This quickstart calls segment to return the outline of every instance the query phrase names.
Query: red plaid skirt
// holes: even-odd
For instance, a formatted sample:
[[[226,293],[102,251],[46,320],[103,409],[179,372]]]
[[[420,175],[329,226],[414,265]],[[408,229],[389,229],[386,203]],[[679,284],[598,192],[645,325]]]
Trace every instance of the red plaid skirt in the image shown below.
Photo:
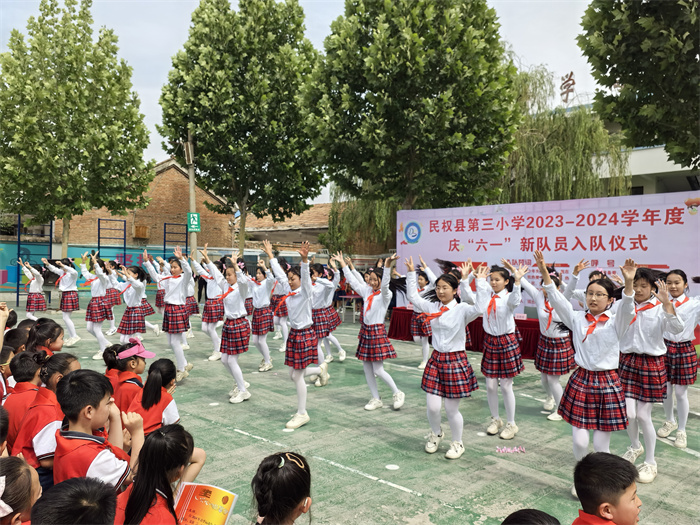
[[[27,312],[38,311],[45,311],[47,308],[47,306],[44,294],[40,293],[29,293],[27,299],[26,310]]]
[[[472,349],[472,342],[470,332],[468,326],[466,326],[465,329],[465,349],[468,350]]]
[[[360,325],[360,329],[358,333],[358,339],[361,339],[364,334],[365,334],[366,330],[366,326],[364,322],[364,316],[363,309],[361,309],[360,312],[359,319]]]
[[[457,398],[470,397],[470,393],[479,387],[473,370],[464,351],[444,352],[433,351],[431,356],[427,363],[422,377],[421,388],[428,393],[447,398]]]
[[[274,330],[273,316],[271,306],[267,306],[262,308],[255,308],[253,313],[252,322],[252,333],[255,335],[264,335]]]
[[[286,345],[285,358],[284,364],[295,369],[303,369],[310,365],[318,363],[318,340],[312,326],[299,330],[292,328],[290,329]]]
[[[623,389],[616,371],[590,371],[579,367],[573,372],[568,381],[561,400],[558,411],[565,421],[578,428],[611,432],[627,428],[626,404]]]
[[[165,306],[164,300],[165,294],[165,290],[163,289],[158,289],[156,295],[156,307],[159,308],[164,308]]]
[[[330,334],[330,331],[328,322],[327,313],[325,309],[313,309],[312,312],[313,327],[317,337],[320,339],[326,337]]]
[[[331,305],[325,309],[327,314],[329,326],[329,331],[331,332],[338,328],[341,323],[341,319],[337,311]]]
[[[560,338],[548,338],[541,334],[539,340],[535,360],[535,366],[538,371],[548,375],[565,375],[575,368],[574,351],[572,344],[570,335]]]
[[[618,370],[625,397],[645,402],[662,402],[666,397],[667,392],[666,387],[667,377],[664,356],[653,356],[642,354],[631,353],[629,354],[621,354]]]
[[[397,355],[392,345],[387,338],[385,325],[381,322],[380,324],[366,325],[360,339],[356,353],[356,357],[360,360],[365,361],[381,361],[391,358],[396,358]]]
[[[64,312],[70,312],[75,311],[80,309],[78,291],[66,291],[61,293],[60,310]]]
[[[506,334],[498,336],[493,336],[484,332],[483,345],[483,354],[481,364],[481,372],[485,377],[504,378],[514,377],[519,374],[525,369],[522,361],[520,348],[517,340],[515,334]]]
[[[121,296],[118,289],[114,288],[110,288],[106,290],[105,299],[106,304],[110,307],[116,306],[122,304]]]
[[[215,323],[224,319],[225,311],[223,301],[219,299],[207,299],[203,308],[202,321],[204,323]]]
[[[251,330],[247,319],[244,316],[243,318],[231,319],[227,318],[224,323],[221,338],[220,352],[230,355],[235,355],[247,352],[249,343]]]
[[[85,320],[89,322],[102,322],[105,320],[113,320],[113,315],[111,309],[107,304],[104,296],[102,297],[92,297],[88,304]]]
[[[140,305],[136,307],[127,307],[118,326],[117,332],[121,334],[130,335],[138,333],[145,333],[146,331],[145,320],[143,312],[143,307]]]
[[[274,313],[278,306],[283,295],[272,295],[271,300],[271,305],[273,312],[274,316],[281,317],[288,317],[288,310],[286,302],[282,305],[276,313]]]
[[[245,303],[246,315],[249,316],[253,314],[254,307],[253,305],[253,301],[252,297],[249,297],[245,299]]]
[[[697,378],[698,360],[697,354],[693,346],[691,341],[675,342],[664,340],[667,348],[667,353],[665,357],[667,378],[668,382],[678,385],[687,385],[694,384]]]
[[[156,313],[152,306],[150,304],[145,297],[143,297],[141,303],[141,307],[144,317],[152,315]]]
[[[186,298],[186,305],[187,315],[189,316],[199,314],[199,307],[197,302],[194,297],[195,296],[190,296]]]
[[[162,330],[167,333],[182,333],[188,331],[190,327],[189,318],[186,306],[182,305],[166,304],[163,316]]]
[[[425,314],[414,311],[411,317],[411,324],[410,328],[412,337],[428,337],[432,336],[432,330],[431,326],[429,322],[425,322],[426,318]]]

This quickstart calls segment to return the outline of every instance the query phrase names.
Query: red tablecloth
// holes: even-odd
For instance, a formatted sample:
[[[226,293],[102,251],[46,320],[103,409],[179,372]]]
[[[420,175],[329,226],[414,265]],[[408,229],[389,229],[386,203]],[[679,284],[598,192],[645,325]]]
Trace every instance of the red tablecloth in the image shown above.
[[[534,359],[540,334],[538,320],[534,319],[516,320],[516,326],[522,338],[520,344],[522,357],[528,359]],[[412,341],[410,330],[410,323],[413,310],[405,307],[396,307],[392,311],[388,337],[394,339],[406,341]],[[472,342],[472,350],[482,352],[483,330],[483,320],[480,318],[469,324],[469,328]]]

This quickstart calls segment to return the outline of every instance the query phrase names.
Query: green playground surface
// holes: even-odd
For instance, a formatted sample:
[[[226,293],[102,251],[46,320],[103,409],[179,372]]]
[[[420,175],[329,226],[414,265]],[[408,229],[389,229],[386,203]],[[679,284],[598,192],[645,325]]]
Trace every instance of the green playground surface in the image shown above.
[[[197,481],[227,489],[239,495],[229,524],[252,523],[250,482],[260,461],[269,454],[289,450],[300,452],[309,460],[312,474],[312,524],[449,524],[496,525],[514,510],[536,507],[557,517],[563,525],[575,520],[580,503],[570,495],[574,463],[570,425],[547,420],[542,405],[545,397],[533,361],[525,362],[525,372],[515,379],[517,436],[509,442],[484,434],[489,417],[479,352],[468,352],[481,388],[460,404],[464,420],[464,455],[456,461],[444,458],[450,442],[449,426],[443,416],[444,439],[437,453],[430,455],[423,450],[428,431],[425,396],[421,388],[420,347],[410,342],[392,341],[399,357],[384,364],[406,396],[404,408],[392,410],[390,388],[378,381],[386,407],[369,413],[362,408],[370,398],[361,363],[354,357],[359,327],[349,317],[334,333],[349,354],[344,363],[330,363],[330,384],[321,388],[308,385],[307,409],[312,421],[295,431],[286,431],[285,424],[296,411],[295,391],[279,348],[281,341],[268,336],[274,367],[270,372],[258,373],[261,356],[253,345],[239,360],[246,380],[250,382],[251,399],[235,406],[227,402],[233,381],[220,362],[207,361],[213,347],[208,337],[200,331],[201,318],[191,318],[195,334],[185,355],[195,368],[174,393],[183,424],[194,436],[196,445],[204,449],[209,457]],[[673,447],[674,435],[657,441],[656,453],[659,475],[652,484],[637,486],[642,503],[640,524],[689,525],[700,522],[700,501],[696,485],[700,477],[700,385],[690,386],[690,410],[687,450]],[[104,371],[103,362],[90,359],[99,347],[85,329],[84,310],[73,315],[81,341],[67,351],[79,356],[83,367]],[[174,358],[163,335],[145,334],[144,346],[161,357]],[[630,441],[625,431],[612,435],[611,452],[622,455]],[[664,422],[664,412],[659,404],[652,412],[657,430]],[[524,452],[509,453],[497,452],[498,447],[523,447]],[[114,308],[119,322],[124,306]],[[61,323],[59,311],[47,314]],[[150,322],[160,322],[160,314],[149,317]],[[20,319],[24,316],[23,308],[17,308]],[[118,335],[107,338],[118,343]],[[296,521],[306,524],[306,516]]]

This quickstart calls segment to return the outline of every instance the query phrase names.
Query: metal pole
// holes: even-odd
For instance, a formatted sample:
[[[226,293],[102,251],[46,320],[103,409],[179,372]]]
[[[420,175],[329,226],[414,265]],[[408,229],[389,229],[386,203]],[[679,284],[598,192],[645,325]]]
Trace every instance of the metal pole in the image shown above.
[[[190,213],[196,213],[195,184],[194,155],[194,149],[190,130],[188,128],[188,139],[186,147],[187,149],[186,159],[188,163],[189,193],[189,209]],[[197,232],[190,232],[189,247],[190,253],[194,253],[196,258],[197,246]]]

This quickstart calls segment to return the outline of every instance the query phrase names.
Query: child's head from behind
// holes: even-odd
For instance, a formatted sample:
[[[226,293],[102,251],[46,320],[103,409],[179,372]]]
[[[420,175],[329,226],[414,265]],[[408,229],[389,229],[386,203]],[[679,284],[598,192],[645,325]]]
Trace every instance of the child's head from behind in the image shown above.
[[[584,512],[612,521],[617,525],[635,525],[638,521],[641,502],[637,495],[636,481],[638,476],[637,470],[633,464],[619,456],[602,452],[596,452],[589,454],[579,461],[574,470],[574,482],[576,491]]]
[[[266,457],[260,464],[251,484],[253,493],[257,506],[258,516],[263,518],[262,524],[291,524],[303,513],[308,512],[311,504],[310,490],[311,484],[309,465],[305,458],[299,454],[290,452],[284,452]]]
[[[48,489],[31,510],[31,522],[35,525],[67,525],[72,524],[113,525],[116,511],[116,493],[113,486],[94,478],[73,478],[62,482]]]
[[[509,515],[500,525],[561,525],[559,520],[545,512],[535,509],[521,509]]]
[[[2,502],[13,509],[0,518],[0,524],[18,524],[29,520],[32,506],[41,495],[42,491],[37,472],[21,458],[12,456],[0,458],[0,477],[4,477],[5,485],[1,498]]]
[[[71,423],[82,421],[88,422],[93,430],[104,427],[109,417],[110,408],[113,401],[112,397],[113,391],[111,383],[104,375],[92,370],[76,370],[65,375],[58,383],[56,391],[56,396],[63,412]]]
[[[12,375],[17,383],[26,382],[38,381],[38,373],[40,369],[40,365],[34,357],[35,354],[31,354],[23,352],[16,355],[9,364]]]
[[[17,314],[12,308],[9,312],[5,327],[6,329],[10,329],[14,328],[17,323],[17,318],[18,320]]]
[[[158,403],[161,398],[162,388],[168,389],[175,382],[177,371],[173,362],[168,359],[162,358],[155,361],[150,365],[146,382],[144,386],[142,398],[142,407],[147,410]]]
[[[28,331],[24,329],[19,328],[15,328],[5,332],[4,337],[3,344],[13,347],[15,355],[16,354],[26,351],[26,346],[28,339]]]
[[[34,354],[32,356],[40,367],[39,377],[49,390],[56,391],[57,384],[64,376],[73,371],[81,368],[80,363],[74,355],[70,354],[57,354],[49,357],[46,352],[42,351]]]

